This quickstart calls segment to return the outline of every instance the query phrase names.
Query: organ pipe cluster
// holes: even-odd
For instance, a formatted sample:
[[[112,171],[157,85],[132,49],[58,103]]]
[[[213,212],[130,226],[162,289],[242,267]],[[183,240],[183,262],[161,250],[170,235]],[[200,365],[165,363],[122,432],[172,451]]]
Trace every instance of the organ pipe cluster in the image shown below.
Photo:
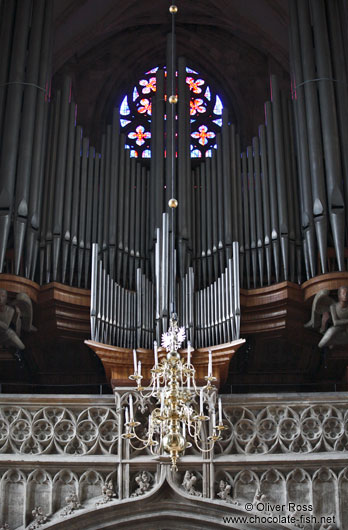
[[[168,289],[172,288],[168,257],[173,242],[167,203],[172,194],[170,176],[173,168],[176,176],[174,194],[179,204],[174,223],[175,270],[177,302],[189,337],[207,336],[203,322],[205,294],[216,284],[221,291],[231,288],[227,281],[236,262],[233,242],[239,242],[239,284],[245,288],[261,287],[285,280],[300,282],[328,270],[328,258],[333,259],[329,269],[343,270],[347,268],[348,141],[348,85],[339,0],[290,0],[291,91],[282,93],[276,76],[271,75],[271,98],[265,105],[265,120],[245,149],[224,108],[221,132],[212,157],[190,163],[190,138],[189,89],[185,81],[187,65],[182,57],[177,62],[177,76],[171,67],[172,39],[167,40],[167,71],[157,70],[157,90],[152,100],[152,155],[150,164],[130,157],[119,123],[119,115],[116,108],[98,147],[91,146],[81,127],[76,122],[76,105],[72,98],[71,81],[67,76],[50,96],[49,83],[52,47],[52,0],[9,0],[1,4],[0,124],[0,270],[25,276],[42,284],[57,281],[80,287],[90,288],[92,243],[98,243],[98,256],[115,296],[128,300],[129,308],[137,305],[136,293],[147,289],[151,295],[143,308],[149,307],[157,325],[150,333],[147,324],[139,333],[139,321],[128,322],[129,338],[115,341],[120,344],[146,344],[151,333],[158,337],[168,324]],[[110,341],[110,328],[103,327],[102,300],[96,311],[100,336]],[[179,103],[171,105],[165,96],[173,82]],[[108,314],[109,322],[117,331],[117,318]],[[173,129],[169,126],[173,111],[176,115]],[[172,145],[178,156],[172,156]]]

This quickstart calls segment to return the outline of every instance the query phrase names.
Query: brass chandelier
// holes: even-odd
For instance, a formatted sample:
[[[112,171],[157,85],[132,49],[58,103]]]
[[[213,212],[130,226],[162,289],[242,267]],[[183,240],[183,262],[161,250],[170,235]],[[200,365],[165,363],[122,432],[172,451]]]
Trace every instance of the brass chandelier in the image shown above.
[[[178,350],[185,338],[185,329],[178,327],[176,314],[171,315],[169,331],[162,335],[162,346],[167,350],[167,355],[159,362],[156,342],[154,346],[155,363],[151,371],[151,381],[147,388],[142,387],[141,360],[137,361],[136,351],[133,350],[134,372],[129,378],[137,383],[137,390],[140,394],[142,404],[153,398],[156,403],[148,418],[148,425],[145,437],[138,436],[136,429],[142,424],[134,418],[133,395],[129,395],[129,403],[125,410],[125,432],[122,437],[129,440],[131,447],[136,450],[149,448],[152,454],[158,456],[164,452],[170,455],[172,471],[177,471],[177,460],[193,443],[198,450],[203,453],[210,452],[213,448],[216,441],[221,440],[221,431],[227,428],[223,425],[221,397],[218,401],[218,422],[216,422],[216,387],[212,384],[216,379],[212,372],[212,352],[209,353],[208,373],[205,377],[206,385],[198,388],[196,384],[195,369],[191,361],[191,346],[188,341],[187,358],[182,358]],[[140,447],[133,445],[132,440],[142,443]],[[197,397],[199,401],[199,411],[196,405]]]

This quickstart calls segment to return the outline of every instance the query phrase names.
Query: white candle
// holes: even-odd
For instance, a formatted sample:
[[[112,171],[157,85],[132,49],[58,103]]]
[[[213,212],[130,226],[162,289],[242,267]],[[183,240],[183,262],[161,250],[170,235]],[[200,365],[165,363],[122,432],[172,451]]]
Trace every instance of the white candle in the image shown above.
[[[221,425],[222,421],[222,407],[221,398],[219,398],[218,403],[219,418],[219,422]]]
[[[209,351],[209,355],[208,372],[208,377],[211,377],[212,375],[212,353],[213,352]]]
[[[155,368],[157,368],[158,364],[158,356],[157,345],[157,341],[154,341],[154,356],[155,364]]]
[[[137,354],[135,349],[133,349],[133,357],[134,371],[134,375],[137,371]]]
[[[213,428],[215,428],[216,424],[216,417],[215,410],[213,410],[212,415],[212,420]]]
[[[201,388],[200,391],[200,415],[203,415],[203,388]]]
[[[190,366],[191,362],[191,344],[189,340],[188,343],[188,348],[187,359],[187,363],[188,367]]]
[[[125,423],[127,424],[129,421],[129,414],[128,407],[126,407],[125,410]]]
[[[186,436],[186,425],[187,424],[183,423],[183,437],[185,440]]]
[[[129,408],[130,414],[130,418],[132,421],[134,417],[133,410],[133,399],[131,393],[129,396]]]
[[[141,362],[139,359],[138,364],[138,376],[141,376]]]

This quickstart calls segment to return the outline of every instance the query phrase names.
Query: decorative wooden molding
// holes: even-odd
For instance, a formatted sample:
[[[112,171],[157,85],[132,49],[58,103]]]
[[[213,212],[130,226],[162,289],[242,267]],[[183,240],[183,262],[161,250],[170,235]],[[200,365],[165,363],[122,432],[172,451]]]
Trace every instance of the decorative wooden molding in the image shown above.
[[[103,344],[92,340],[88,340],[84,343],[95,352],[103,363],[107,379],[113,387],[128,387],[134,385],[129,379],[129,375],[134,372],[132,350]],[[199,385],[205,384],[204,378],[207,374],[209,351],[211,350],[213,354],[213,374],[217,379],[216,385],[218,388],[224,384],[227,378],[229,365],[233,356],[240,346],[246,342],[243,338],[232,342],[207,348],[202,348],[195,350],[191,353],[191,358],[196,370],[196,380]],[[154,363],[153,351],[147,349],[137,348],[137,356],[142,364],[143,381],[145,385],[149,383],[150,379],[150,371]],[[164,357],[166,353],[163,348],[159,348],[158,352],[159,358]],[[185,359],[187,355],[187,350],[185,349],[179,351]]]
[[[270,332],[274,332],[285,329],[288,324],[290,306],[303,306],[303,294],[299,285],[289,282],[282,282],[274,285],[256,289],[241,289],[240,295],[241,299],[241,335]]]
[[[19,293],[26,293],[30,297],[33,302],[38,303],[41,289],[38,284],[28,279],[18,276],[10,274],[0,274],[0,288],[7,290],[8,292]]]
[[[301,287],[303,291],[303,296],[305,301],[306,301],[315,295],[319,291],[323,289],[336,290],[343,285],[348,285],[348,272],[333,272],[317,276],[303,283]]]
[[[318,380],[340,381],[348,361],[348,348],[336,348],[327,354],[327,363],[329,368],[325,370],[325,363],[320,364],[320,353],[317,346],[321,336],[314,331],[303,328],[305,323],[310,318],[311,301],[316,292],[324,288],[335,291],[340,285],[348,284],[348,272],[334,272],[316,277],[300,285],[289,282],[284,282],[274,285],[256,289],[241,289],[241,336],[247,338],[249,345],[248,351],[245,356],[236,356],[230,366],[232,382],[243,384],[259,381],[260,375],[275,384],[278,380],[291,382],[295,380],[312,381],[314,377]],[[59,356],[62,343],[69,344],[69,348],[80,348],[80,358],[86,360],[86,370],[93,374],[96,368],[91,359],[87,360],[88,352],[83,343],[90,335],[90,290],[75,288],[55,282],[42,286],[24,278],[7,274],[0,274],[0,285],[11,293],[26,292],[34,303],[34,323],[39,333],[29,335],[25,342],[32,349],[36,364],[35,373],[48,373],[50,369],[43,360],[49,347],[51,357]],[[99,344],[97,354],[103,363],[108,381],[122,385],[129,385],[128,377],[132,370],[132,357],[127,350]],[[214,363],[219,363],[218,374],[220,385],[226,379],[229,361],[233,356],[224,350],[225,345],[220,345],[214,354],[215,358]],[[203,378],[206,372],[208,348],[194,352],[198,378]],[[143,370],[150,370],[153,364],[152,351],[139,349],[138,354],[143,363]],[[6,366],[16,363],[10,355],[0,357],[1,367],[6,371]],[[76,376],[75,373],[64,376],[66,380]]]

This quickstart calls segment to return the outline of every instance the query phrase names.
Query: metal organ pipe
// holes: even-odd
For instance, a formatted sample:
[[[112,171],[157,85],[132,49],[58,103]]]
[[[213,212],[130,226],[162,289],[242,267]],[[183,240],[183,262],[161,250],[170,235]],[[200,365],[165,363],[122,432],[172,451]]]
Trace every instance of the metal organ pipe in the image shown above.
[[[303,74],[302,79],[296,79],[297,84],[303,83],[303,88],[300,87],[302,98],[304,90],[305,104],[304,114],[307,118],[308,142],[303,148],[308,148],[311,174],[312,194],[312,208],[321,263],[322,272],[326,273],[327,245],[327,200],[326,195],[323,151],[321,129],[318,95],[316,83],[313,81],[316,77],[316,70],[313,46],[312,30],[311,28],[309,6],[307,2],[298,2],[298,18],[302,55],[302,68]],[[300,72],[299,65],[297,68],[297,76]],[[301,62],[301,57],[297,57],[296,60]]]
[[[13,208],[16,174],[17,158],[18,154],[21,113],[25,75],[25,66],[27,51],[27,43],[32,3],[30,0],[23,3],[18,3],[15,16],[11,58],[10,64],[6,102],[6,106],[4,110],[4,115],[1,156],[0,161],[0,272],[3,271],[6,250],[11,221],[11,217]]]
[[[326,18],[325,13],[325,6],[322,0],[310,1],[312,16],[316,63],[318,76],[321,80],[318,84],[320,110],[321,116],[326,175],[326,183],[329,215],[332,233],[338,266],[339,271],[344,270],[344,244],[345,210],[342,187],[342,172],[336,106],[332,77],[332,67],[331,62]]]
[[[26,84],[24,89],[19,142],[15,194],[14,219],[14,246],[15,262],[14,271],[17,276],[19,273],[27,224],[29,195],[31,175],[31,165],[33,150],[33,142],[35,123],[36,102],[37,98],[40,66],[40,56],[41,38],[44,16],[44,4],[43,0],[37,0],[33,5],[33,11],[28,48],[28,52],[26,75]]]

